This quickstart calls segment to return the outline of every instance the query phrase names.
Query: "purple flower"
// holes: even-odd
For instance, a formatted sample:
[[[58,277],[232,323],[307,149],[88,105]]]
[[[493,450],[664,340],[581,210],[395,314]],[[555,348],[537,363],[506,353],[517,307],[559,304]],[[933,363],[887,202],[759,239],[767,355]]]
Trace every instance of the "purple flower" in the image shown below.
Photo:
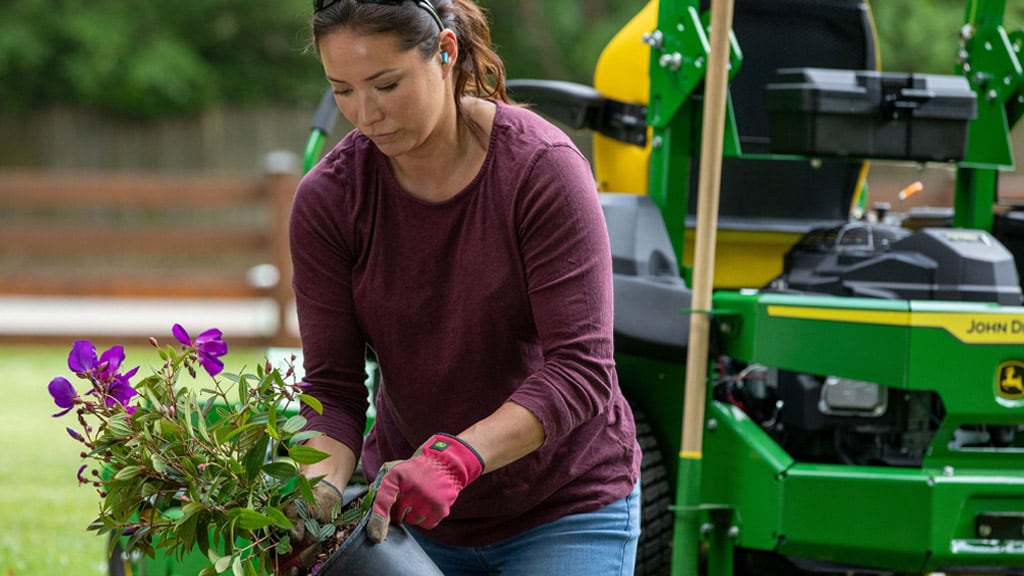
[[[125,358],[124,348],[120,346],[114,346],[106,350],[98,358],[95,346],[89,340],[79,340],[74,343],[68,359],[68,365],[71,370],[78,375],[84,377],[94,376],[99,381],[109,383],[118,377],[118,371]]]
[[[76,374],[81,375],[85,375],[94,371],[99,365],[95,347],[90,340],[77,340],[73,344],[68,360],[69,369]]]
[[[83,465],[78,469],[77,476],[78,480],[80,484],[85,484],[89,482],[84,476],[83,478],[83,473],[86,469],[88,465]]]
[[[227,344],[222,338],[222,332],[218,329],[214,328],[204,331],[193,341],[186,330],[179,324],[175,324],[172,329],[172,334],[182,345],[193,347],[196,351],[200,365],[205,369],[210,376],[215,376],[223,370],[224,366],[220,358],[228,352]]]
[[[68,358],[68,367],[80,377],[89,379],[96,384],[104,386],[103,390],[104,400],[108,406],[119,404],[125,407],[129,414],[134,413],[134,408],[127,405],[131,398],[137,395],[137,391],[130,386],[129,379],[137,373],[138,367],[123,374],[118,372],[125,358],[124,348],[120,346],[113,346],[97,356],[96,348],[90,340],[79,340],[74,342]],[[62,394],[61,401],[66,401],[67,390],[71,384],[56,383],[57,392]],[[51,393],[60,407],[69,408],[58,400],[54,391],[56,379],[50,384]],[[86,393],[91,395],[99,390],[95,389]],[[73,387],[70,392],[74,393]]]
[[[109,381],[118,377],[117,371],[120,367],[125,358],[124,348],[121,346],[114,346],[103,352],[99,359],[98,372],[98,377],[103,381]]]
[[[78,394],[71,383],[61,375],[52,379],[48,386],[48,390],[56,405],[64,410],[53,415],[53,417],[57,417],[62,416],[70,411],[74,406],[78,398]]]
[[[66,430],[69,435],[74,439],[80,442],[84,442],[85,438],[77,431],[72,428],[68,427],[67,426]]]
[[[108,388],[106,392],[106,402],[108,406],[112,406],[116,403],[124,406],[129,414],[134,414],[135,408],[128,405],[131,399],[138,394],[137,390],[130,386],[129,380],[138,371],[137,367],[125,374],[117,374]]]

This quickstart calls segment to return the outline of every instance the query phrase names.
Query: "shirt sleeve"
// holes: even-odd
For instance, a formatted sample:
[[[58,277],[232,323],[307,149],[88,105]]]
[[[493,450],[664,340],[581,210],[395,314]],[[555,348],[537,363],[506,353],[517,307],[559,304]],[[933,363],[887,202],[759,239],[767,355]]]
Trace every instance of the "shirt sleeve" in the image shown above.
[[[526,270],[530,303],[545,357],[542,367],[527,378],[509,399],[531,411],[542,423],[547,443],[563,438],[579,426],[602,413],[608,407],[616,385],[613,351],[613,291],[609,240],[594,180],[585,158],[571,145],[561,144],[545,148],[536,157],[517,207],[521,252]]]
[[[289,230],[293,271],[293,281],[303,353],[306,392],[323,403],[323,414],[318,414],[304,404],[300,413],[307,418],[307,429],[319,431],[349,447],[358,456],[362,446],[368,403],[368,393],[365,383],[365,341],[359,329],[355,314],[352,292],[353,251],[345,236],[345,220],[337,206],[340,188],[337,177],[321,163],[301,181],[291,211]]]

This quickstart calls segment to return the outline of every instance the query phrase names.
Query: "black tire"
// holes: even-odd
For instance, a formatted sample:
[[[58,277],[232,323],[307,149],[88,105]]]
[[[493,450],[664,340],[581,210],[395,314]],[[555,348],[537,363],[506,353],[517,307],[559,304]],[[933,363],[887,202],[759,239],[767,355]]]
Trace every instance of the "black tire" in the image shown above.
[[[671,569],[671,546],[674,523],[674,516],[670,508],[673,496],[668,476],[665,460],[653,431],[643,412],[633,407],[638,440],[643,453],[641,468],[641,487],[642,493],[641,516],[641,534],[638,543],[634,576],[669,576]]]

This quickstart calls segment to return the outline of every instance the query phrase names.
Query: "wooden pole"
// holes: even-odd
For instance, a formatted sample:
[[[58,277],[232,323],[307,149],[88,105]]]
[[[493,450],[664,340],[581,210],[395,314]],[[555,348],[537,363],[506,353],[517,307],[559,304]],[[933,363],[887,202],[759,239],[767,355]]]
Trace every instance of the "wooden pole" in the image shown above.
[[[706,397],[713,282],[726,106],[728,90],[730,36],[734,4],[733,0],[711,0],[710,50],[705,85],[693,275],[693,312],[690,316],[690,336],[688,349],[680,457],[680,470],[677,503],[680,507],[673,561],[673,574],[696,574],[699,539],[698,510],[700,499],[702,446]]]

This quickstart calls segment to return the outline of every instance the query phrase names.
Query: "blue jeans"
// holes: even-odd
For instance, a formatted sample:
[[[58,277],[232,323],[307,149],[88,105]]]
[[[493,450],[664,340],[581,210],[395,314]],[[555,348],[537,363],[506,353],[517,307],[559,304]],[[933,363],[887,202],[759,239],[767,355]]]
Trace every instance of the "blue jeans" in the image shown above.
[[[597,511],[567,516],[492,545],[480,547],[463,547],[443,545],[432,541],[417,530],[411,530],[417,540],[446,576],[480,576],[489,575],[516,576],[633,576],[637,544],[640,531],[640,488],[639,481],[631,494]]]

